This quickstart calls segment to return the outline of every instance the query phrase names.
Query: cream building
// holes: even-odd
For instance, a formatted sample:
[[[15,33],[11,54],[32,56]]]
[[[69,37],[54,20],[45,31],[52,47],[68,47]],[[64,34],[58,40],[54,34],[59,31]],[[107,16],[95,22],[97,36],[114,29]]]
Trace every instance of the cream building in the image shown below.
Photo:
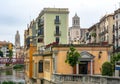
[[[108,44],[112,44],[113,42],[113,29],[114,19],[113,18],[114,14],[108,14],[106,15],[102,18],[100,19],[99,26],[99,36],[100,42],[107,42]]]
[[[115,9],[114,16],[114,21],[115,19],[114,26],[114,37],[115,35],[114,40],[114,46],[117,53],[120,49],[120,8],[116,10]]]
[[[98,43],[109,44],[113,44],[114,38],[113,40],[114,31],[113,33],[114,28],[113,30],[114,21],[113,16],[114,18],[114,14],[108,14],[104,16],[103,16],[98,23],[95,24],[91,26],[88,30],[88,38],[87,36],[88,40],[87,38],[87,43]]]

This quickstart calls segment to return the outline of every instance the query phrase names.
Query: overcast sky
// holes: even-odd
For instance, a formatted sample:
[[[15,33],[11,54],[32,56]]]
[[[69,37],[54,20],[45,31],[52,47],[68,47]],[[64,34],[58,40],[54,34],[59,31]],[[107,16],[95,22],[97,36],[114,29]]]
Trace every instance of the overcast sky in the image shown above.
[[[29,24],[31,20],[35,19],[43,8],[47,7],[64,8],[69,8],[70,13],[69,14],[69,27],[70,27],[72,22],[72,18],[75,14],[76,12],[80,19],[80,26],[83,28],[88,28],[94,24],[94,23],[98,22],[100,18],[106,14],[113,13],[118,7],[119,9],[119,0],[0,0],[0,41],[5,41],[3,40],[9,41],[13,43],[14,43],[15,40],[14,40],[17,29],[20,33],[21,41],[22,46],[24,43],[23,44],[24,36],[24,30],[27,29],[27,24]]]

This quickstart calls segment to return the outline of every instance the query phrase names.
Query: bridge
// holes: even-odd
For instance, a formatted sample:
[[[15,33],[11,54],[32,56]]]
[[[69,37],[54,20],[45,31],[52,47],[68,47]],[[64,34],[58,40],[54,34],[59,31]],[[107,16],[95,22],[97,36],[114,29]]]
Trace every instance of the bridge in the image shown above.
[[[24,58],[0,58],[0,64],[24,64]]]

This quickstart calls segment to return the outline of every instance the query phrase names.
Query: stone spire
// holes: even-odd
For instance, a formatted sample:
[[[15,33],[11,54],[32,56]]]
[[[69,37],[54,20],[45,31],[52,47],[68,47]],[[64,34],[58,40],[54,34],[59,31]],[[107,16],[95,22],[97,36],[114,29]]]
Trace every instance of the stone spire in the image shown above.
[[[16,48],[20,48],[20,36],[19,31],[17,31],[15,37],[15,46]]]

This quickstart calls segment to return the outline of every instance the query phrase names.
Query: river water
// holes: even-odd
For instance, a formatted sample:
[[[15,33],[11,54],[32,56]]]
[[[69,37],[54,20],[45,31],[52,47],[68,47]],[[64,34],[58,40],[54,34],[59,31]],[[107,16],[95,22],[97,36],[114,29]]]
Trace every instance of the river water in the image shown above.
[[[8,69],[6,70],[0,70],[0,83],[2,83],[4,81],[12,81],[16,83],[20,83],[25,84],[25,79],[24,81],[25,77],[24,71],[12,70],[13,69]]]

